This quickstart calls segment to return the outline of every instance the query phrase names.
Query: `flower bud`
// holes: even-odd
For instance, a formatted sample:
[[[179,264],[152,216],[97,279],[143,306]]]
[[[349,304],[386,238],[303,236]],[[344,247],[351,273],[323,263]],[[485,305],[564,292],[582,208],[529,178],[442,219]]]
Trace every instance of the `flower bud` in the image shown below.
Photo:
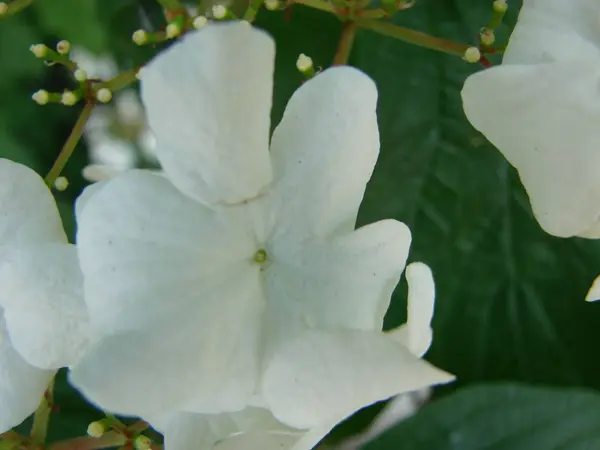
[[[140,435],[134,439],[133,443],[136,450],[151,450],[152,444],[152,443],[151,439],[143,435]]]
[[[465,52],[463,57],[466,61],[470,63],[474,63],[478,62],[481,58],[481,54],[480,50],[476,47],[469,47]]]
[[[89,424],[87,430],[87,434],[92,437],[97,438],[101,437],[104,433],[106,430],[106,428],[103,421],[96,421]]]
[[[134,43],[141,46],[142,45],[146,44],[148,41],[148,36],[147,32],[141,29],[135,31],[132,36],[132,39]]]
[[[267,10],[274,11],[279,9],[280,8],[280,4],[279,0],[265,0],[264,4]]]
[[[60,176],[55,180],[54,185],[55,189],[59,191],[64,191],[68,188],[69,184],[69,182],[67,178],[63,176]],[[93,423],[89,425],[91,426]],[[89,432],[89,428],[88,426],[88,430]]]
[[[32,95],[32,99],[37,103],[40,105],[45,105],[49,102],[50,98],[49,93],[45,90],[38,90]]]
[[[57,43],[56,48],[58,53],[62,55],[64,55],[68,54],[71,48],[71,46],[70,42],[65,40],[62,40]]]
[[[480,39],[481,43],[485,46],[490,46],[494,44],[495,40],[495,34],[493,30],[486,28],[485,28],[481,31],[480,35]]]
[[[508,5],[506,0],[495,0],[493,4],[493,8],[495,12],[501,13],[505,13],[508,9]]]
[[[5,15],[8,11],[8,4],[4,2],[0,2],[0,16]]]
[[[181,29],[179,25],[176,23],[171,23],[167,25],[166,30],[166,34],[167,38],[172,39],[176,37],[181,33]]]
[[[218,4],[216,4],[212,6],[212,13],[215,19],[220,20],[225,19],[228,15],[228,10],[224,5]]]
[[[49,49],[46,45],[42,44],[36,44],[30,46],[30,51],[38,58],[45,58],[48,54]]]
[[[297,69],[301,72],[306,74],[307,73],[312,71],[313,69],[313,62],[311,58],[304,54],[300,54],[297,60],[296,65]]]
[[[74,76],[77,81],[82,82],[86,80],[87,80],[87,73],[85,70],[81,69],[76,69],[74,73]]]
[[[112,93],[110,89],[106,88],[102,88],[97,91],[96,96],[97,100],[103,103],[109,103],[112,98]]]
[[[195,29],[199,29],[207,25],[208,21],[206,17],[201,15],[197,17],[196,17],[193,22],[193,25]]]
[[[63,92],[61,99],[61,103],[67,106],[71,106],[76,104],[79,99],[77,95],[73,92],[67,90]]]

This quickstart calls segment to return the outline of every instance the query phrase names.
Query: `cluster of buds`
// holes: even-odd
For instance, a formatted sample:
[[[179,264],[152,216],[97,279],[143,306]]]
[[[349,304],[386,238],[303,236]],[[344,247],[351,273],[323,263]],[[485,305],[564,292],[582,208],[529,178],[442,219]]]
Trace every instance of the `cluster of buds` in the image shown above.
[[[140,46],[151,44],[155,44],[174,39],[185,33],[190,28],[199,29],[203,27],[208,23],[208,19],[204,16],[200,15],[196,17],[191,18],[184,14],[178,14],[173,17],[166,26],[165,31],[151,32],[140,29],[134,32],[132,36],[132,39],[134,43]]]
[[[112,430],[126,438],[127,442],[123,448],[132,448],[136,450],[151,450],[153,443],[151,439],[145,435],[141,434],[140,429],[136,429],[136,425],[129,427],[115,417],[107,415],[107,417],[89,424],[87,430],[87,434],[91,437],[96,438],[100,438],[108,431]]]

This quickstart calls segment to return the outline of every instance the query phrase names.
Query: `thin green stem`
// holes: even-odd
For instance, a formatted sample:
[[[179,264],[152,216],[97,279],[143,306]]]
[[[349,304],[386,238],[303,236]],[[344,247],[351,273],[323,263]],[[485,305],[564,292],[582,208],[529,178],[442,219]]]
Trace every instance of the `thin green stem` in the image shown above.
[[[90,117],[95,105],[95,101],[88,101],[85,105],[70,135],[57,158],[54,164],[45,178],[46,184],[51,187],[64,168],[82,136],[86,124]]]
[[[46,390],[38,408],[35,412],[30,435],[33,442],[37,444],[42,444],[45,442],[47,434],[49,420],[53,405],[54,377],[53,377]]]
[[[335,54],[334,59],[332,65],[343,65],[347,64],[352,48],[355,39],[357,28],[356,22],[346,22],[343,27],[337,50]]]
[[[186,11],[184,7],[180,1],[178,0],[157,0],[157,1],[164,9],[171,10],[181,10]]]
[[[0,18],[7,17],[11,15],[15,14],[23,10],[32,4],[34,0],[14,0],[8,4],[8,9],[4,14],[0,15]]]
[[[107,88],[113,92],[122,89],[135,82],[137,79],[138,72],[140,71],[141,67],[136,67],[118,75],[112,79],[95,84],[94,88],[96,91],[102,88]]]
[[[127,442],[127,438],[122,434],[115,432],[108,432],[98,438],[88,437],[86,436],[57,442],[49,445],[47,450],[92,450],[116,447],[124,444]]]
[[[250,0],[249,5],[247,9],[244,14],[243,19],[249,22],[253,22],[255,18],[262,5],[264,0]]]
[[[432,36],[418,31],[403,27],[387,22],[369,19],[356,18],[356,22],[359,27],[370,30],[379,34],[398,39],[403,41],[409,43],[426,48],[462,57],[466,51],[470,46],[465,44],[457,43]]]
[[[293,4],[299,4],[316,9],[327,12],[335,14],[335,10],[331,3],[321,0],[292,0],[288,3]]]

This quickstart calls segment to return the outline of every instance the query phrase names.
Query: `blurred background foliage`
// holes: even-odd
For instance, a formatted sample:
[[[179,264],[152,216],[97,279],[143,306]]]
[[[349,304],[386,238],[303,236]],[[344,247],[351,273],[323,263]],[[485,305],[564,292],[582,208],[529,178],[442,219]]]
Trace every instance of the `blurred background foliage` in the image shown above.
[[[600,342],[600,305],[584,303],[585,294],[600,267],[600,244],[579,239],[559,239],[546,235],[535,222],[516,173],[490,144],[468,124],[461,109],[460,90],[467,75],[482,68],[456,57],[421,48],[360,29],[349,62],[369,74],[378,85],[381,155],[361,209],[359,225],[390,217],[406,222],[414,233],[410,261],[421,260],[431,265],[436,276],[437,298],[433,344],[426,359],[457,375],[457,383],[435,390],[434,401],[415,416],[370,445],[367,449],[430,449],[599,448],[600,406],[595,390],[600,389],[600,359],[596,357],[596,342]],[[154,0],[37,0],[25,11],[0,21],[0,156],[24,163],[44,175],[53,163],[76,120],[80,106],[38,105],[29,98],[39,88],[57,92],[73,86],[72,76],[61,66],[47,67],[27,50],[31,44],[41,42],[51,46],[62,38],[97,55],[111,55],[122,71],[144,63],[158,52],[158,47],[138,47],[130,41],[133,30],[159,30],[164,24],[160,9]],[[291,94],[303,81],[294,64],[300,52],[311,56],[316,66],[327,67],[333,59],[342,26],[335,16],[296,5],[285,12],[260,11],[255,25],[270,31],[277,43],[273,124],[277,123]],[[413,8],[398,13],[391,21],[443,38],[476,45],[479,31],[491,17],[491,0],[418,0]],[[83,434],[88,423],[100,416],[60,380],[57,397],[62,410],[52,418],[51,438],[62,438]],[[68,190],[56,194],[69,236],[74,237],[73,202],[86,184],[81,171],[90,161],[84,139],[63,172],[70,182]],[[382,406],[376,406],[361,412],[333,432],[329,442],[334,444],[363,429]],[[405,321],[406,283],[398,287],[385,322],[391,328]],[[513,0],[497,40],[503,44],[515,22],[520,4]],[[554,429],[554,440],[534,440],[536,435],[545,436]],[[508,433],[527,437],[524,442],[506,437]],[[556,412],[551,418],[539,415],[549,410]],[[230,7],[244,10],[244,0]],[[573,411],[586,413],[566,420]]]

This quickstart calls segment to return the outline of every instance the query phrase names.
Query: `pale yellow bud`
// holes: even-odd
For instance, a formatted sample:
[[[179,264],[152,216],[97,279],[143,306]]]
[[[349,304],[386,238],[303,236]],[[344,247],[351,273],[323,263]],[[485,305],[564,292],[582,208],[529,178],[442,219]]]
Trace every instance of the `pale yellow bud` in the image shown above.
[[[69,182],[67,178],[63,176],[59,177],[55,180],[54,185],[55,189],[59,191],[64,191],[68,188],[69,184]]]
[[[37,103],[40,105],[46,105],[49,101],[49,93],[45,90],[38,90],[32,95],[32,99]]]
[[[64,55],[68,54],[71,48],[71,46],[70,42],[65,40],[62,40],[57,43],[56,48],[58,53],[62,55]]]
[[[201,15],[201,16],[196,17],[193,22],[193,25],[195,29],[199,29],[207,25],[208,21],[206,17]]]
[[[87,80],[87,73],[85,70],[81,69],[76,69],[74,73],[74,76],[76,80],[82,82],[86,80]]]
[[[274,11],[279,9],[280,8],[280,4],[279,0],[265,0],[264,4],[267,10]]]
[[[297,60],[296,65],[299,71],[304,73],[309,71],[312,70],[313,66],[313,62],[311,58],[304,54],[300,54]]]
[[[96,96],[97,100],[103,103],[109,103],[112,98],[112,93],[110,89],[106,88],[102,88],[97,91]]]
[[[133,443],[136,450],[151,450],[152,445],[152,441],[147,437],[143,435],[141,435],[136,438],[135,439]]]
[[[181,32],[180,26],[175,23],[171,23],[167,25],[166,30],[166,34],[167,38],[172,39],[178,36]]]
[[[489,29],[483,31],[480,36],[481,42],[481,43],[486,46],[490,46],[494,44],[495,40],[495,34],[493,30]]]
[[[6,14],[8,11],[8,7],[7,3],[3,2],[0,2],[0,16]]]
[[[30,50],[35,56],[39,58],[43,58],[47,56],[49,48],[45,45],[43,44],[36,44],[30,46]]]
[[[140,46],[146,44],[148,41],[148,37],[147,32],[141,29],[136,31],[132,34],[132,38],[133,42]]]
[[[228,12],[227,8],[224,5],[218,4],[212,6],[212,13],[215,19],[222,20],[220,19],[225,19],[227,16]]]
[[[501,13],[505,13],[508,9],[508,5],[506,0],[495,0],[493,4],[493,8],[495,12]]]
[[[92,437],[97,438],[101,437],[104,433],[106,430],[104,423],[101,421],[97,421],[89,424],[87,430],[87,434]]]
[[[64,91],[61,98],[61,103],[67,106],[71,106],[77,103],[78,99],[78,97],[74,92],[70,91]]]
[[[463,57],[467,62],[472,63],[477,63],[481,58],[481,54],[480,50],[476,47],[469,47],[465,52]]]

